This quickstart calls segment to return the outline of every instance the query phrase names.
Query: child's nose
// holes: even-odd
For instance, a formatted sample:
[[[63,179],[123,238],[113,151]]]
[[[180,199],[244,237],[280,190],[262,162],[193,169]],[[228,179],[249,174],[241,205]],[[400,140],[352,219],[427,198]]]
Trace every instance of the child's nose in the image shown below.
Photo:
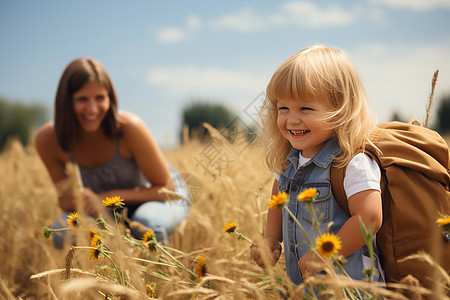
[[[294,113],[290,115],[288,119],[288,123],[291,124],[300,124],[302,122],[300,116],[298,116],[298,115]]]

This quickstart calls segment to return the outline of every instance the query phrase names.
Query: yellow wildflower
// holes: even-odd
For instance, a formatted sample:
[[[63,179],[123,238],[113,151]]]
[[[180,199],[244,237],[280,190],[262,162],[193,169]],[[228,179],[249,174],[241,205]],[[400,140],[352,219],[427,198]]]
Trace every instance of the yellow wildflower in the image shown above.
[[[317,250],[318,254],[324,258],[327,258],[334,254],[336,254],[341,247],[341,242],[339,237],[333,234],[327,233],[326,233],[316,238]]]
[[[235,222],[231,222],[225,226],[223,230],[223,232],[231,233],[235,231],[237,227],[237,223]]]
[[[156,251],[156,242],[157,242],[155,234],[153,230],[149,230],[144,234],[142,238],[142,242],[146,245],[148,249],[152,251]]]
[[[269,205],[269,208],[281,208],[285,203],[288,197],[287,193],[283,191],[284,192],[280,192],[276,195],[273,195]]]
[[[441,218],[437,219],[436,223],[437,223],[442,227],[446,225],[450,224],[450,217],[445,217],[447,218]]]
[[[80,222],[79,218],[79,214],[76,212],[71,212],[68,216],[67,220],[66,221],[68,224],[74,227],[76,227],[78,226]]]
[[[152,298],[156,298],[156,293],[155,289],[156,287],[156,283],[152,282],[151,284],[146,284],[146,293],[148,297]]]
[[[436,220],[436,223],[441,227],[443,231],[450,231],[450,217],[444,217]]]
[[[98,235],[97,231],[94,229],[90,229],[90,230],[88,234],[89,236],[89,240],[91,240],[95,237],[94,236]]]
[[[112,197],[106,197],[106,199],[102,201],[104,206],[108,208],[113,210],[118,208],[122,208],[125,204],[124,205],[123,199],[120,198],[120,196],[116,196]]]
[[[297,198],[299,202],[300,201],[314,201],[317,195],[317,189],[315,188],[309,188],[300,193]]]
[[[91,249],[91,254],[90,258],[91,260],[98,259],[98,258],[100,254],[100,249],[99,249],[102,243],[100,239],[100,237],[96,231],[97,230],[91,229],[89,232],[90,246],[94,249]]]
[[[198,255],[196,259],[197,263],[195,269],[195,273],[199,279],[204,276],[205,276],[206,272],[206,268],[205,263],[206,259],[202,255]]]

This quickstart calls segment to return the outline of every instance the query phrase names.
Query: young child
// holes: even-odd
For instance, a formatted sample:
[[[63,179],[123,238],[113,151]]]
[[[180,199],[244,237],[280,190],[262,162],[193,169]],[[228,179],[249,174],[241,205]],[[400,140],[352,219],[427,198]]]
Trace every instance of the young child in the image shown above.
[[[296,200],[299,193],[309,188],[316,188],[319,193],[314,204],[314,209],[322,224],[320,229],[323,234],[329,226],[329,232],[337,235],[341,241],[341,248],[338,254],[343,255],[348,261],[344,266],[350,277],[360,280],[363,276],[362,271],[371,265],[360,228],[359,215],[367,227],[372,226],[374,235],[382,225],[382,207],[380,189],[381,172],[376,162],[368,155],[360,152],[364,147],[372,130],[376,127],[376,121],[368,105],[363,85],[357,72],[347,56],[341,51],[321,46],[313,46],[300,51],[289,58],[275,71],[267,88],[267,95],[262,112],[263,129],[261,139],[265,148],[265,164],[275,175],[273,194],[284,191],[291,196],[288,206],[311,238],[318,235],[312,228],[312,217],[304,202]],[[271,208],[268,212],[265,240],[272,253],[272,265],[277,262],[281,252],[280,242],[284,241],[284,249],[287,274],[295,284],[300,284],[308,276],[319,271],[311,269],[311,260],[318,260],[317,256],[312,254],[304,233],[283,208]],[[330,182],[330,169],[333,163],[338,166],[347,165],[344,186],[351,215],[347,215],[340,207],[334,197]],[[264,265],[259,251],[252,251],[252,257],[260,265]],[[374,264],[382,275],[379,264]]]

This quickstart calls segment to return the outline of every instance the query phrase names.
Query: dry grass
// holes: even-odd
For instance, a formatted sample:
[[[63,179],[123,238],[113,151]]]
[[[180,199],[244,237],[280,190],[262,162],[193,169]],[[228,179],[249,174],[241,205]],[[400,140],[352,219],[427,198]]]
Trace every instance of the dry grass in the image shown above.
[[[148,299],[152,295],[159,299],[189,299],[194,295],[200,299],[273,299],[306,297],[303,288],[294,286],[286,277],[282,258],[275,268],[264,270],[256,266],[249,258],[249,243],[244,240],[238,240],[236,236],[223,233],[224,226],[232,221],[237,222],[239,231],[257,243],[261,242],[272,183],[272,175],[263,167],[260,150],[241,141],[231,145],[221,138],[217,133],[213,144],[202,144],[197,141],[189,141],[175,150],[165,152],[168,161],[182,173],[194,187],[194,201],[189,217],[170,238],[170,246],[175,250],[167,250],[178,261],[188,268],[194,268],[196,256],[200,254],[206,258],[207,274],[199,280],[184,270],[145,262],[145,260],[170,263],[168,256],[161,252],[146,253],[141,245],[134,246],[117,234],[112,234],[101,236],[111,251],[115,262],[126,280],[126,285],[117,285],[116,274],[106,261],[99,264],[89,259],[89,250],[67,246],[61,250],[54,249],[51,242],[43,238],[42,225],[51,226],[60,213],[57,204],[57,193],[33,146],[24,148],[17,142],[12,142],[0,156],[0,227],[3,231],[0,246],[0,299],[89,299]],[[407,299],[397,293],[376,287],[376,285],[323,275],[309,279],[308,283],[327,282],[336,296],[341,287],[358,286],[362,289],[375,291],[389,299]],[[88,246],[87,231],[94,225],[92,220],[82,217],[83,226],[76,231],[77,246]],[[210,164],[208,169],[204,169],[206,154],[211,155],[211,150],[220,151],[219,167]],[[414,295],[427,293],[419,288],[413,289],[408,285]],[[151,285],[154,293],[145,285]]]

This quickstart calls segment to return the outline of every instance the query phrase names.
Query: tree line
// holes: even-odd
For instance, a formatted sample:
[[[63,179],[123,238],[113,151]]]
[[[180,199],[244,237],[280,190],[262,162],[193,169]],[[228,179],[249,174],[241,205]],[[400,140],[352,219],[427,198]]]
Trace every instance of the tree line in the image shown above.
[[[33,103],[29,104],[0,98],[0,152],[3,148],[9,139],[13,137],[17,138],[24,144],[28,144],[31,131],[45,122],[48,118],[48,108],[40,104]],[[208,138],[207,130],[202,125],[205,122],[220,130],[224,129],[230,131],[238,130],[239,123],[236,121],[239,115],[225,105],[211,101],[198,99],[185,106],[182,111],[182,127],[180,130],[180,142],[183,142],[183,128],[187,128],[189,137],[203,139]],[[438,106],[434,117],[433,128],[442,134],[450,134],[450,93],[441,97],[438,101]],[[245,127],[250,141],[255,137],[256,126]],[[404,121],[398,112],[394,112],[392,116],[392,120]]]

